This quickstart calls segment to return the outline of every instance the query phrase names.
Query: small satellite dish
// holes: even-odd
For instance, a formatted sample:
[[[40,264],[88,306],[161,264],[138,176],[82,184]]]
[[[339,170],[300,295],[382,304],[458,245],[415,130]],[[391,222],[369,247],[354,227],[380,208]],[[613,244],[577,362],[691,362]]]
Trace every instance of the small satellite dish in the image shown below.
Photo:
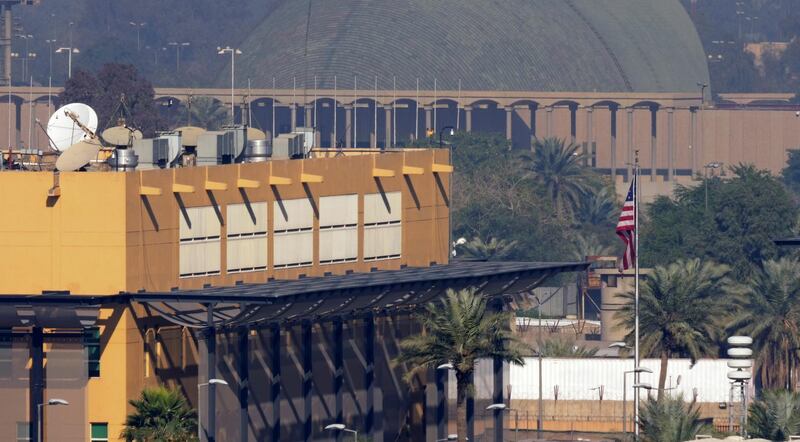
[[[68,111],[75,115],[82,124],[92,131],[96,131],[98,124],[98,118],[96,113],[92,108],[85,104],[81,103],[70,103],[60,108],[54,113],[49,118],[46,131],[49,138],[51,148],[59,152],[63,152],[80,141],[89,139],[89,135],[85,133],[74,120],[65,114]]]
[[[57,159],[55,165],[57,170],[64,172],[77,170],[84,166],[97,157],[101,147],[97,141],[80,141],[66,149]]]
[[[206,132],[206,130],[202,128],[193,126],[185,126],[174,129],[176,131],[181,132],[181,145],[184,147],[190,146],[191,147],[197,147],[197,140],[198,136]]]
[[[266,138],[266,133],[256,128],[251,127],[247,127],[247,137],[248,141],[251,140],[265,140]]]
[[[117,147],[122,146],[127,146],[134,141],[142,138],[142,133],[138,130],[131,130],[130,128],[123,126],[117,126],[107,129],[102,133],[102,137],[105,142]]]

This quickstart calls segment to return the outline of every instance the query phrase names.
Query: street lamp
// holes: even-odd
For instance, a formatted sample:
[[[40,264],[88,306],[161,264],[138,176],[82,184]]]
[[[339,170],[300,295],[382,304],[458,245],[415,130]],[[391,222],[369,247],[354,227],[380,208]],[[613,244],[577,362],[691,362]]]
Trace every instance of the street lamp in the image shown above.
[[[515,432],[514,441],[516,442],[518,439],[519,421],[519,417],[518,410],[516,409],[509,408],[506,404],[502,403],[494,403],[486,407],[487,412],[488,411],[502,412],[507,411],[509,412],[514,411],[515,413]]]
[[[22,60],[22,72],[23,84],[27,76],[27,60],[29,52],[29,41],[33,39],[34,36],[31,34],[18,34],[15,36],[24,40],[25,40],[25,55]]]
[[[217,47],[218,55],[223,55],[227,53],[231,53],[231,124],[234,124],[234,111],[235,107],[234,98],[235,76],[235,55],[241,55],[242,51],[237,48],[235,49],[227,46],[224,48]]]
[[[68,79],[71,78],[72,68],[72,54],[79,54],[80,52],[79,48],[67,47],[59,47],[54,53],[61,53],[66,52],[68,55]]]
[[[703,166],[705,173],[705,210],[708,211],[708,169],[720,169],[724,163],[714,161]]]
[[[181,47],[186,47],[190,45],[190,43],[188,42],[169,42],[168,45],[173,46],[175,46],[176,50],[176,72],[179,72],[180,68],[180,53]]]
[[[37,404],[38,412],[38,427],[39,431],[38,438],[41,441],[45,439],[43,433],[44,429],[43,408],[44,406],[48,406],[69,405],[69,402],[63,399],[54,398],[49,400],[45,405],[41,403]]]
[[[654,373],[651,369],[644,367],[640,366],[631,370],[623,372],[623,419],[622,417],[623,425],[623,433],[627,435],[627,375],[634,373]],[[637,385],[642,385],[640,384],[634,384]]]
[[[440,365],[435,368],[438,370],[454,370],[454,366],[452,363],[448,362]]]
[[[141,22],[139,23],[131,21],[129,23],[131,26],[136,28],[137,42],[137,52],[140,51],[140,32],[141,28],[145,26],[147,24],[145,22]]]
[[[704,103],[705,99],[704,91],[708,86],[708,84],[703,82],[697,82],[696,84],[699,88],[700,86],[701,94],[701,105]]]
[[[357,430],[347,428],[344,424],[336,423],[332,424],[330,424],[324,427],[324,430],[329,430],[342,431],[349,432],[354,434],[354,442],[358,442],[358,434]]]
[[[442,439],[437,439],[436,442],[440,442],[453,441],[458,439],[458,435],[456,434],[448,434],[446,438]]]
[[[198,390],[198,411],[197,415],[198,433],[198,440],[202,440],[202,436],[201,413],[199,412],[200,406],[199,407],[200,398],[200,391],[201,387],[213,385],[230,385],[225,380],[216,378],[208,379],[208,382],[198,384],[197,388]]]
[[[445,131],[449,129],[449,135],[452,136],[455,134],[455,128],[452,126],[444,126],[439,132],[439,145],[440,149],[444,145],[443,140],[443,134]]]

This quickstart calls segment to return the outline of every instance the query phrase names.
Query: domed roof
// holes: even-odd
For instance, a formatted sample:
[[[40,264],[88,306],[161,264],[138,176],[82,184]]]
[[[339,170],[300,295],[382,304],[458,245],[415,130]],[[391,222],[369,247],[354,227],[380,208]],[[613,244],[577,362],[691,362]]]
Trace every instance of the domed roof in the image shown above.
[[[694,26],[678,0],[329,0],[310,3],[302,1],[275,2],[276,7],[240,46],[244,53],[236,58],[237,87],[246,85],[249,77],[254,87],[271,87],[273,76],[279,88],[292,87],[293,81],[302,89],[304,78],[311,89],[316,75],[319,88],[332,88],[335,75],[340,88],[352,88],[356,75],[360,89],[372,90],[375,76],[379,77],[379,89],[391,89],[395,77],[398,89],[413,90],[419,77],[421,89],[432,89],[435,77],[439,89],[456,90],[459,79],[463,90],[499,90],[632,92],[697,92],[696,82],[708,82],[709,75],[704,53]],[[220,87],[229,86],[230,68],[217,79]],[[307,28],[307,53],[304,57]]]

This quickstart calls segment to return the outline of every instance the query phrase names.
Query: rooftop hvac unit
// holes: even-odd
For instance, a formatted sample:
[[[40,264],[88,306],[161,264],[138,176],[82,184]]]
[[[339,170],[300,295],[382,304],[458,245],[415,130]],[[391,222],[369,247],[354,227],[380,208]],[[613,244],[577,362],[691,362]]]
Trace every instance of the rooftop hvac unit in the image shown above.
[[[304,146],[304,154],[309,152],[314,146],[313,146],[315,138],[315,128],[311,127],[296,127],[293,133],[296,134],[302,134],[304,137],[303,148]]]
[[[275,138],[273,148],[272,159],[280,159],[301,158],[305,156],[304,141],[304,135],[301,133],[291,133],[289,134],[282,134]]]
[[[172,160],[170,157],[170,150],[169,139],[165,138],[156,138],[154,139],[145,139],[135,140],[132,147],[133,150],[138,157],[138,167],[141,169],[168,168]]]
[[[209,131],[199,135],[198,134],[196,152],[197,158],[196,165],[213,165],[222,163],[225,153],[225,132],[217,131]]]
[[[227,133],[231,133],[233,138],[229,141],[230,145],[226,150],[231,153],[235,162],[240,162],[243,158],[243,154],[248,141],[247,132],[247,127],[243,125],[231,125],[227,126],[223,126],[222,130]]]

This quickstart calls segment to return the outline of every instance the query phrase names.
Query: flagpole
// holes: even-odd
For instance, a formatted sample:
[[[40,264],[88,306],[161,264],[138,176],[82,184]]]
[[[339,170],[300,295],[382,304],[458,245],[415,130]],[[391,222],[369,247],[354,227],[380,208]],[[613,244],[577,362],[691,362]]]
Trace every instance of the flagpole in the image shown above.
[[[640,383],[640,376],[639,369],[640,365],[639,332],[639,275],[640,271],[639,264],[639,208],[640,204],[639,189],[640,180],[639,179],[640,172],[639,163],[639,151],[635,150],[634,172],[634,232],[635,276],[635,312],[634,335],[635,339],[634,346],[634,353],[635,365],[634,369],[635,385]],[[635,440],[639,441],[639,389],[634,388],[634,424]]]

